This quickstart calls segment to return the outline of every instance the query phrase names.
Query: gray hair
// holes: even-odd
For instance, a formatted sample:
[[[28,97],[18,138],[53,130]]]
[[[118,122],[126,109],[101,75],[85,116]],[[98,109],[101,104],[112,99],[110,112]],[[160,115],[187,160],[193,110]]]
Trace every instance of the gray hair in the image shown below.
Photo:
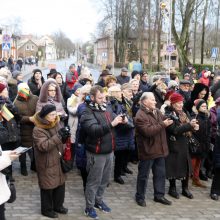
[[[141,97],[140,100],[142,102],[147,99],[151,96],[153,95],[153,96],[155,95],[151,92],[144,92]]]

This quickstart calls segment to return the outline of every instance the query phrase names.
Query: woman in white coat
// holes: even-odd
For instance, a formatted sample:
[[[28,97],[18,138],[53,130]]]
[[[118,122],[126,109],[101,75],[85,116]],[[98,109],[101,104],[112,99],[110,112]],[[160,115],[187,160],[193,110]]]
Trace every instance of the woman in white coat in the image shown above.
[[[10,197],[10,191],[6,180],[6,176],[2,173],[1,172],[4,169],[9,166],[10,166],[12,161],[19,157],[19,156],[20,155],[13,151],[2,151],[1,147],[0,145],[0,218],[1,220],[5,220],[5,216],[4,211],[5,213],[4,203],[7,202]]]

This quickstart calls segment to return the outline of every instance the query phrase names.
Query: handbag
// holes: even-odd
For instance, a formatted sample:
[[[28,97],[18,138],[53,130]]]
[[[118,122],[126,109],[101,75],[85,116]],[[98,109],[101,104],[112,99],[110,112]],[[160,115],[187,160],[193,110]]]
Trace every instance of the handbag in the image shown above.
[[[11,195],[8,201],[6,202],[9,203],[13,203],[16,199],[16,189],[14,183],[9,180],[8,181],[8,186],[10,190],[11,194]]]
[[[63,156],[62,154],[59,150],[58,146],[56,146],[60,156],[60,160],[61,168],[63,172],[63,173],[67,173],[73,169],[73,163],[71,159],[69,160],[64,159],[66,158],[64,154]],[[65,153],[66,151],[66,150],[70,151],[68,150],[70,149],[65,149],[69,147],[67,145],[66,147],[64,150]]]
[[[189,147],[189,150],[190,154],[194,156],[197,155],[201,154],[200,144],[199,141],[194,137],[196,136],[191,135],[193,136],[189,137],[188,143]]]

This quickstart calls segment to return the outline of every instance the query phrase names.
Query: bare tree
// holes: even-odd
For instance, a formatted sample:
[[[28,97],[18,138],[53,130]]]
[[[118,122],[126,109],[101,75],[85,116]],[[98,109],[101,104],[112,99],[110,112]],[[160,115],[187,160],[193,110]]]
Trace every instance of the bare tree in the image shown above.
[[[205,33],[205,22],[207,14],[208,6],[208,0],[205,0],[204,9],[203,17],[202,26],[202,33],[201,48],[201,64],[203,64],[204,56],[204,49]]]

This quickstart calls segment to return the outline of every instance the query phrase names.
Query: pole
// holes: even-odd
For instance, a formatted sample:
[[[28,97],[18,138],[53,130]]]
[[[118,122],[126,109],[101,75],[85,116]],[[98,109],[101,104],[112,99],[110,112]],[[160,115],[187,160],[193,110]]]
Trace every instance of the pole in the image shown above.
[[[170,9],[169,12],[170,10],[169,17],[169,45],[171,45],[172,39],[172,0],[169,0],[169,5]],[[170,76],[171,64],[171,52],[169,52],[169,74]]]
[[[114,41],[114,25],[113,12],[112,15],[112,22],[111,20],[112,24],[112,54],[113,52],[112,57],[112,69],[114,75],[114,66],[115,56]]]

